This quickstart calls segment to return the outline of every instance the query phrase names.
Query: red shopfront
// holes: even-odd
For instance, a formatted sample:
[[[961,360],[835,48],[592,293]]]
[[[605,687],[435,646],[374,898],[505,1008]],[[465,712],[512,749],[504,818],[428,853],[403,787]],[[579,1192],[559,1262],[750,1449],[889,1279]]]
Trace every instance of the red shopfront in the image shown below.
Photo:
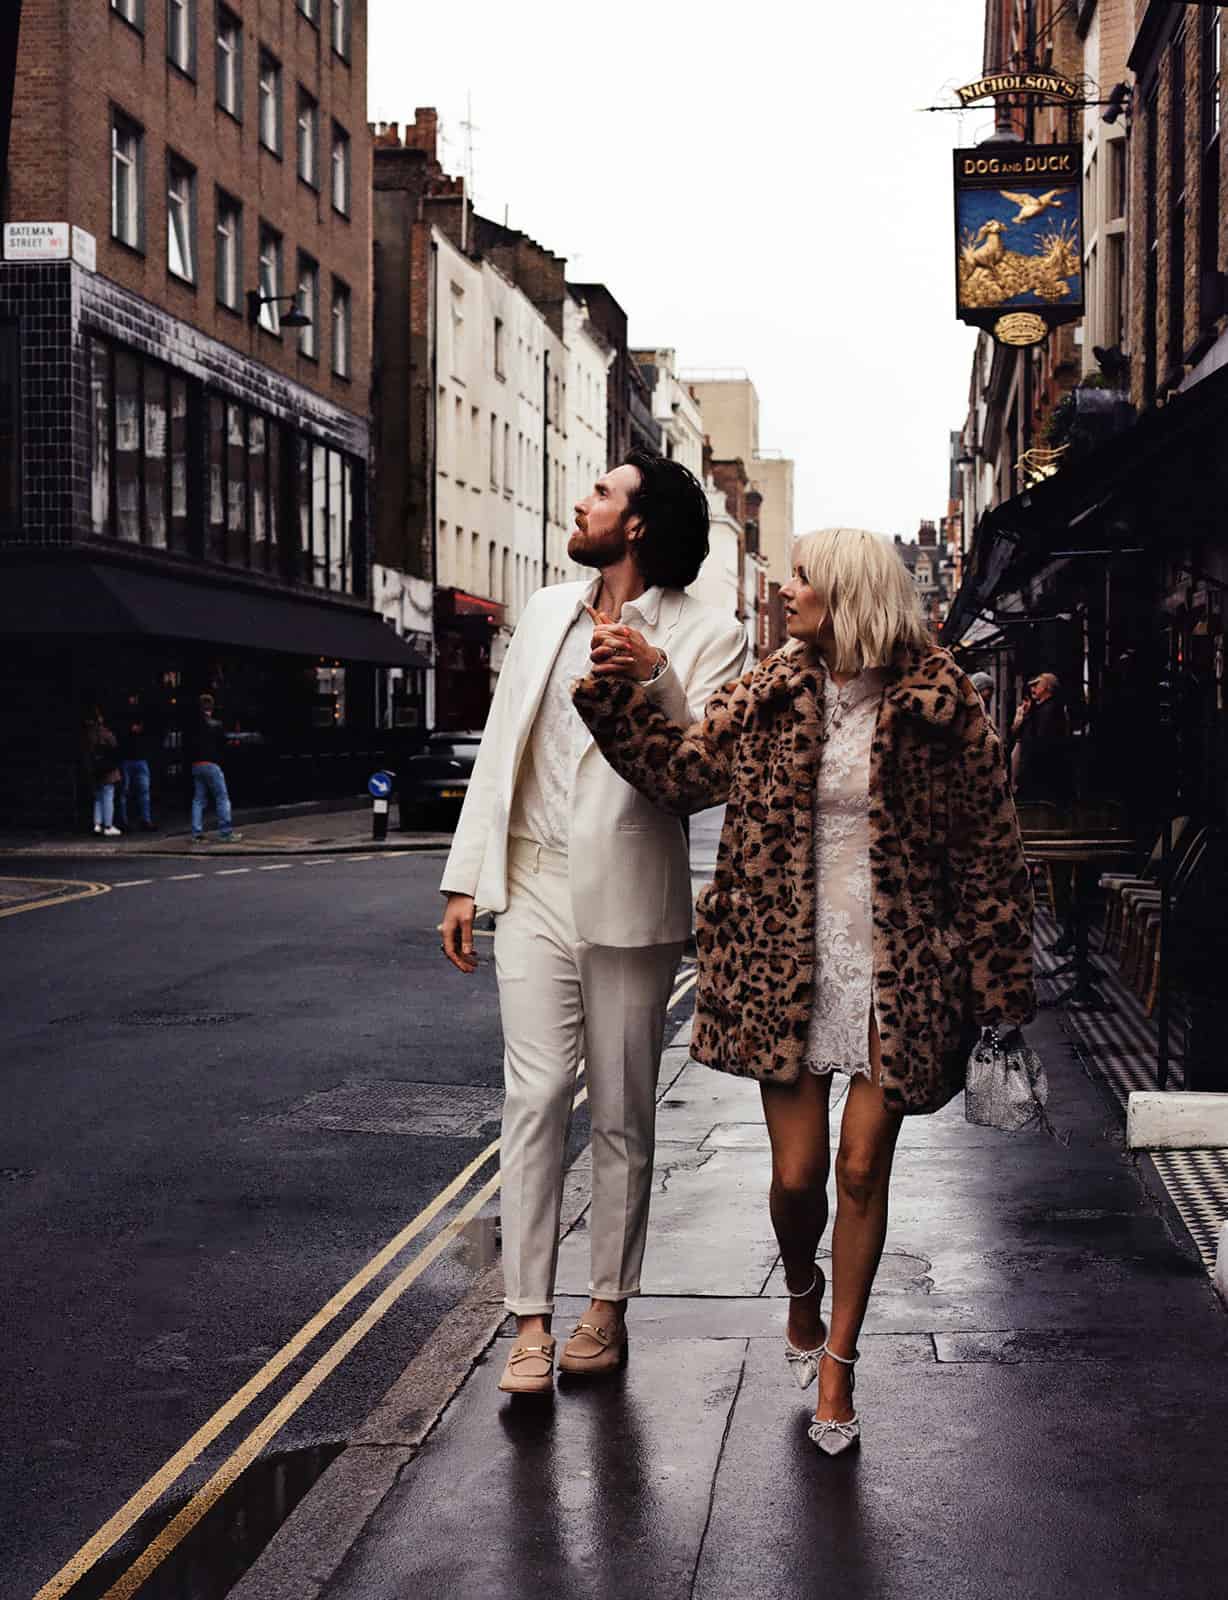
[[[491,643],[503,624],[504,610],[502,604],[453,588],[435,590],[436,675],[435,696],[435,728],[443,731],[480,730],[484,727],[491,701]]]

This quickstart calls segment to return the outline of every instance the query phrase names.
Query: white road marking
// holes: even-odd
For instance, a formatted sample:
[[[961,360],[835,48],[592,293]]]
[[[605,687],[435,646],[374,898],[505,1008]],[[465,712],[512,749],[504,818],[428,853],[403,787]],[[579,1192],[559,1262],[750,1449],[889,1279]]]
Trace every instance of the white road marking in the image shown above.
[[[374,858],[370,855],[362,855],[360,856],[352,856],[349,858],[352,864],[369,861]]]
[[[112,887],[126,887],[146,885],[154,881],[151,877],[145,879],[120,881],[112,885]]]
[[[258,870],[264,871],[283,870],[289,870],[293,867],[294,863],[277,863],[279,864],[265,865],[261,866]]]
[[[225,869],[219,870],[213,875],[217,876],[238,875],[250,872],[251,868],[239,868],[235,869]]]
[[[331,864],[335,858],[329,857],[323,858],[315,858],[303,861],[298,864],[308,866],[313,866]]]
[[[190,873],[170,876],[167,881],[187,881],[204,877],[204,873]]]

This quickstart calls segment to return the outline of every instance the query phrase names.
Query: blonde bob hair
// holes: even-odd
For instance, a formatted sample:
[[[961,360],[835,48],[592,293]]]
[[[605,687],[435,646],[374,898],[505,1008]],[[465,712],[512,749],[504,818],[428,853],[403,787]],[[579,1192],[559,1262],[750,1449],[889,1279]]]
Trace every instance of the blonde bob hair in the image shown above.
[[[858,529],[832,528],[800,536],[793,545],[793,565],[811,587],[831,617],[836,643],[835,671],[843,674],[891,664],[899,648],[927,649],[932,645],[913,578],[892,544],[884,536]]]

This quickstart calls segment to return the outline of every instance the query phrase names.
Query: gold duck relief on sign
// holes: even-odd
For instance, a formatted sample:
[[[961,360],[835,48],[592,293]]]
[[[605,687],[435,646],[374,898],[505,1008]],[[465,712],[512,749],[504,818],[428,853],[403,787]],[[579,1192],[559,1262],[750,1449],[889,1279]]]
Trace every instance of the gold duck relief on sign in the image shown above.
[[[1078,278],[1081,268],[1077,221],[1062,222],[1048,231],[1029,235],[1030,251],[1012,250],[1009,245],[1010,224],[992,217],[976,228],[966,227],[961,230],[958,269],[959,304],[961,308],[986,309],[1032,297],[1044,303],[1056,304],[1072,294],[1072,279]],[[1005,197],[1018,206],[1023,197],[1012,195]],[[1054,197],[1046,196],[1049,205],[1060,204]]]

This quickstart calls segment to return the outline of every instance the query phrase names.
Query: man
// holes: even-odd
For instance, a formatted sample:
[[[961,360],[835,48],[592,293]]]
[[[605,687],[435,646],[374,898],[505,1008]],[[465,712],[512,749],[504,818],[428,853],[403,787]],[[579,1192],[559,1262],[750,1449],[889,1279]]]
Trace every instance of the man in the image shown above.
[[[1026,684],[1024,698],[1012,722],[1012,733],[1016,742],[1011,766],[1019,801],[1047,802],[1060,808],[1069,805],[1072,792],[1066,711],[1059,697],[1060,681],[1052,672],[1042,672]]]
[[[629,666],[675,720],[697,720],[712,692],[743,670],[747,638],[739,622],[686,596],[708,551],[708,506],[702,486],[682,465],[637,448],[578,504],[568,555],[598,573],[594,581],[543,588],[531,597],[507,653],[441,885],[448,901],[441,926],[444,954],[465,974],[476,970],[472,933],[475,903],[496,913],[495,958],[505,1045],[502,1216],[506,1303],[519,1328],[500,1387],[515,1394],[552,1390],[555,1340],[550,1336],[566,1137],[579,1062],[584,1059],[592,1118],[591,1304],[563,1351],[559,1366],[571,1373],[606,1373],[626,1359],[625,1300],[638,1292],[651,1188],[657,1071],[672,981],[691,926],[690,870],[682,826],[623,782],[604,761],[571,703],[571,685],[602,658]]]
[[[995,687],[993,678],[987,672],[979,671],[971,674],[970,681],[979,694],[984,706],[987,717],[992,721],[992,709]]]
[[[126,830],[132,826],[131,804],[134,799],[144,831],[155,831],[151,816],[151,762],[159,746],[159,741],[149,728],[138,697],[128,696],[127,708],[121,726],[119,745],[121,781],[119,792],[120,823]]]
[[[219,842],[226,843],[236,842],[242,835],[233,831],[231,806],[224,774],[219,759],[225,746],[225,736],[221,721],[214,716],[215,702],[212,694],[204,693],[199,696],[199,715],[189,743],[193,783],[191,811],[192,843],[204,843],[204,813],[207,801],[211,799],[216,810]]]

